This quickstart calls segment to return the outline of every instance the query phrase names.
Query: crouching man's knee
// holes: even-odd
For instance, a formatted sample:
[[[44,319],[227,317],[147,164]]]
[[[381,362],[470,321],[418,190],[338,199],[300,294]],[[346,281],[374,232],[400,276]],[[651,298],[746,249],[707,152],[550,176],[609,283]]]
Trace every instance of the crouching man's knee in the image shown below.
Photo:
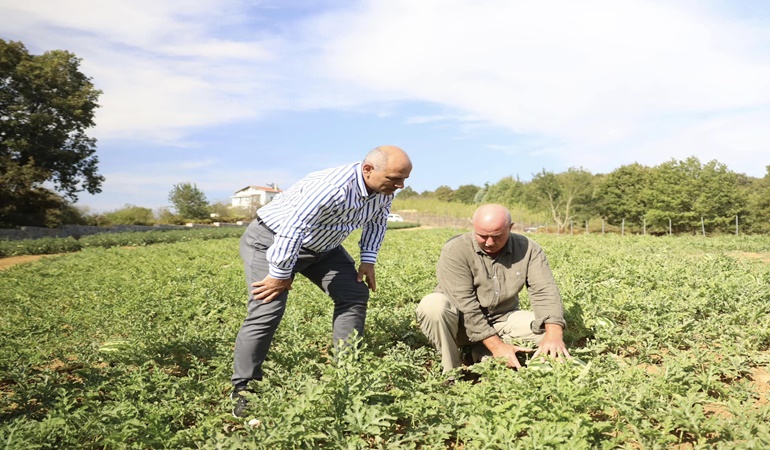
[[[425,296],[419,303],[415,311],[419,323],[422,324],[442,322],[446,321],[448,317],[454,315],[451,310],[453,309],[449,300],[444,294],[438,293],[432,293]]]

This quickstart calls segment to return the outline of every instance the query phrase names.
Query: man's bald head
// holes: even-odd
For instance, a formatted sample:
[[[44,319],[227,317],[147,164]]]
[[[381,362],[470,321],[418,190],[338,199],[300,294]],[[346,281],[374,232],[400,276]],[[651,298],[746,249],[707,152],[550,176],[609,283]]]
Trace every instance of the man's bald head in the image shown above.
[[[510,212],[504,206],[497,204],[487,204],[479,207],[474,213],[472,217],[472,222],[474,226],[481,225],[485,227],[497,228],[502,227],[509,228],[512,223]]]
[[[405,151],[398,147],[390,145],[385,145],[374,148],[368,153],[364,159],[364,164],[368,163],[372,165],[375,170],[386,170],[390,163],[399,167],[407,165],[411,168],[411,162]]]
[[[510,213],[507,209],[501,205],[495,204],[487,204],[479,207],[474,213],[472,217],[472,223],[476,240],[482,250],[491,256],[496,256],[506,244],[509,238],[512,221]]]
[[[389,145],[384,145],[371,150],[366,156],[362,164],[362,171],[365,183],[370,193],[377,192],[387,195],[392,195],[396,190],[404,187],[405,179],[409,177],[412,169],[412,163],[405,151],[398,147]]]

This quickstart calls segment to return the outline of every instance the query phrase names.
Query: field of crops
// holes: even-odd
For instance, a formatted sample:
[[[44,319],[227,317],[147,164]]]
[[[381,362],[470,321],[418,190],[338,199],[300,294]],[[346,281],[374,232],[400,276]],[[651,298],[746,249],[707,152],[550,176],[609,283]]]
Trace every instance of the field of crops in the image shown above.
[[[564,299],[569,327],[565,336],[570,349],[587,365],[554,364],[552,370],[509,370],[492,361],[472,366],[480,376],[476,382],[445,383],[436,355],[416,326],[413,311],[417,301],[434,287],[434,266],[442,243],[456,230],[389,230],[378,264],[378,289],[371,299],[366,333],[361,350],[330,355],[332,303],[312,285],[299,277],[270,354],[252,414],[260,423],[254,427],[232,417],[228,397],[234,337],[245,313],[245,291],[236,238],[160,244],[135,248],[93,248],[0,271],[0,447],[16,449],[55,448],[317,448],[526,449],[549,448],[768,448],[770,444],[770,349],[770,237],[726,236],[717,238],[596,235],[571,236],[535,235],[546,251]],[[355,235],[345,245],[356,256]]]

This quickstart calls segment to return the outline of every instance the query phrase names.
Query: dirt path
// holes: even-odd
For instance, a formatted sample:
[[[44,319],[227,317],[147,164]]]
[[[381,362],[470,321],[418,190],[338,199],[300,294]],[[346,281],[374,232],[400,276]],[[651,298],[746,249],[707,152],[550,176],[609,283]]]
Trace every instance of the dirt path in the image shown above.
[[[16,265],[36,261],[45,257],[56,256],[54,255],[23,255],[21,256],[16,256],[12,257],[0,258],[0,270],[4,270]]]
[[[733,252],[728,252],[727,255],[733,256],[739,258],[758,260],[766,263],[770,263],[770,253],[740,252],[737,251]]]
[[[410,231],[423,230],[436,228],[438,228],[434,226],[423,225],[416,227],[403,228],[391,230],[392,231]]]

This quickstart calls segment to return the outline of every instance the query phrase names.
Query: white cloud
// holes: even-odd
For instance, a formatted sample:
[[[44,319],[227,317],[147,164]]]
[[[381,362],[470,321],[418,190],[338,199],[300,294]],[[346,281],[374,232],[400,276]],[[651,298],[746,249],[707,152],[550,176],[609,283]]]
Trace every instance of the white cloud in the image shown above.
[[[431,102],[471,114],[519,133],[546,137],[548,142],[560,142],[541,149],[580,166],[591,160],[593,170],[610,170],[637,157],[641,151],[671,156],[708,155],[706,148],[725,148],[727,139],[750,136],[739,140],[745,151],[719,155],[730,167],[747,166],[764,146],[764,133],[755,129],[767,115],[770,98],[770,54],[766,51],[770,35],[755,25],[728,20],[692,2],[596,1],[517,2],[505,0],[476,2],[395,0],[386,2],[370,1],[354,12],[320,18],[316,27],[328,36],[325,54],[329,75],[391,96]],[[678,127],[678,116],[687,116],[701,135]],[[728,119],[735,109],[750,109],[737,120]],[[712,119],[698,119],[707,113]]]
[[[717,159],[735,170],[762,177],[770,138],[764,129],[770,114],[770,32],[755,22],[742,22],[711,10],[703,2],[635,0],[604,0],[531,2],[508,0],[367,0],[300,20],[290,14],[279,23],[268,22],[253,10],[273,6],[236,0],[136,0],[129,2],[105,2],[96,0],[42,1],[6,0],[0,8],[0,27],[9,39],[20,39],[34,51],[65,47],[83,59],[82,69],[104,91],[93,134],[103,144],[112,139],[150,141],[183,146],[189,133],[218,125],[259,119],[280,110],[342,109],[384,117],[393,115],[401,102],[435,104],[438,114],[405,114],[402,123],[418,126],[446,127],[449,135],[461,140],[499,126],[521,136],[512,143],[494,141],[487,149],[513,156],[534,155],[603,172],[634,161],[652,164],[695,154],[703,160]],[[325,7],[324,2],[309,0],[302,11]],[[244,186],[259,178],[251,174],[243,178]],[[129,183],[118,176],[107,183]],[[264,173],[264,179],[287,184]],[[170,176],[171,184],[181,181],[176,174]]]
[[[481,120],[476,117],[466,115],[448,114],[443,115],[424,115],[407,117],[404,123],[410,125],[419,125],[429,123],[460,122],[480,122]]]
[[[240,41],[217,36],[229,25],[239,26],[238,10],[243,7],[240,2],[207,0],[189,1],[162,1],[102,2],[85,0],[62,2],[28,2],[12,0],[3,5],[0,24],[8,33],[25,37],[23,41],[31,50],[68,49],[82,59],[81,69],[103,93],[96,115],[96,126],[93,135],[99,139],[132,139],[171,143],[178,142],[193,128],[211,126],[255,117],[281,104],[268,80],[275,76],[266,66],[274,60],[282,44],[268,36],[257,37],[253,32],[250,40]]]

